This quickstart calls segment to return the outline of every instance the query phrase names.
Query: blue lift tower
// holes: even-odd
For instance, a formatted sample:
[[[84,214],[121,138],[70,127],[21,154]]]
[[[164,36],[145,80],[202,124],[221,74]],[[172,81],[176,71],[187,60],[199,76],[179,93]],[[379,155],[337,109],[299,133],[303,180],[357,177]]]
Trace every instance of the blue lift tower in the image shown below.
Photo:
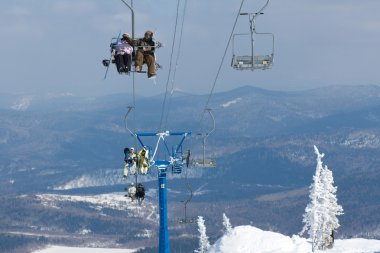
[[[181,174],[184,164],[184,160],[189,160],[184,157],[183,150],[183,144],[187,137],[191,135],[191,132],[171,132],[167,131],[159,133],[133,133],[130,131],[132,135],[136,137],[142,147],[146,147],[143,142],[142,137],[153,137],[158,138],[154,151],[150,159],[150,167],[155,166],[158,171],[159,202],[160,225],[159,234],[159,253],[170,253],[170,248],[168,228],[167,209],[167,188],[166,179],[168,171],[168,167],[172,169],[172,173],[177,174]],[[155,160],[156,155],[161,143],[163,144],[167,159],[159,160]],[[166,138],[172,136],[176,136],[180,138],[179,143],[170,149],[166,140]]]

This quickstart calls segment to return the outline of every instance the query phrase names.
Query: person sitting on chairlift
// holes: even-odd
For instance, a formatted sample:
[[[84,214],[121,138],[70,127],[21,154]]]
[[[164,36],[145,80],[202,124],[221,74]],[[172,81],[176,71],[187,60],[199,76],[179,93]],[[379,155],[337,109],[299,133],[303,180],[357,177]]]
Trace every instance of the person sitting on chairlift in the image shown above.
[[[140,173],[143,174],[147,174],[148,172],[149,165],[149,161],[148,152],[146,148],[145,147],[139,151],[138,154],[138,168]]]
[[[142,184],[143,183],[139,183],[137,188],[136,191],[136,195],[135,195],[139,203],[140,206],[145,197],[145,190]]]
[[[120,40],[118,39],[116,43],[112,45],[112,49],[114,54],[115,61],[117,70],[119,74],[124,73],[128,73],[131,69],[132,56],[133,48],[128,42],[127,39],[129,37],[128,33],[125,33]]]
[[[135,188],[134,183],[131,183],[130,186],[127,191],[128,194],[124,196],[129,197],[130,197],[132,202],[133,202],[136,197],[136,186]]]
[[[136,72],[141,72],[143,63],[146,63],[148,67],[148,71],[147,72],[148,78],[153,78],[156,76],[155,55],[154,56],[155,48],[155,43],[153,39],[153,32],[148,30],[149,31],[146,31],[143,38],[135,40],[130,38],[131,37],[127,37],[127,42],[131,45],[132,45],[138,48],[137,49],[135,61],[135,68]]]
[[[138,159],[135,152],[134,147],[129,147],[131,148],[125,148],[124,151],[125,156],[124,159],[125,164],[124,169],[124,173],[123,177],[126,178],[128,175],[130,169],[132,174],[136,172],[131,171],[134,170],[135,170]]]

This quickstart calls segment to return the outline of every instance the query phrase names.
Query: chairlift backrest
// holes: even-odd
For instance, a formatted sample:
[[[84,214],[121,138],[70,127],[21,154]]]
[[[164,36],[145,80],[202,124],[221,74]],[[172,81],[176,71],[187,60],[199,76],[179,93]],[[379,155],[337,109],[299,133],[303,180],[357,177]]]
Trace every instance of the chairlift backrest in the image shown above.
[[[216,166],[216,162],[215,160],[207,159],[194,159],[192,162],[192,167],[199,168],[215,168]]]

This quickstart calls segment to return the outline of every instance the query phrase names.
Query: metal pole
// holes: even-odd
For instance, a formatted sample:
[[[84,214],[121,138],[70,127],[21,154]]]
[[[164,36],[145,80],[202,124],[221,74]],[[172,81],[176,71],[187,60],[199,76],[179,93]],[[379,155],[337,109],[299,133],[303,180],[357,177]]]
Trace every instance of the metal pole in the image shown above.
[[[133,4],[133,0],[131,0],[132,14],[132,38],[135,39],[135,30],[134,17]]]
[[[131,23],[132,27],[132,37],[134,40],[134,15],[133,4],[133,0],[131,0],[131,5],[130,5],[124,0],[120,0],[130,9],[131,13],[131,17],[132,21]],[[137,187],[138,181],[139,167],[137,162],[135,177],[135,184]],[[135,106],[135,97],[134,80],[134,74],[133,76],[133,109]],[[136,157],[137,155],[137,138],[135,135],[135,147]],[[136,126],[135,113],[132,115],[134,115],[135,131],[136,133]],[[130,108],[127,114],[129,113],[131,109]],[[129,129],[128,130],[131,132]]]
[[[203,137],[203,166],[205,166],[205,162],[206,150],[205,152],[206,148],[206,141],[207,135]]]
[[[255,27],[254,21],[254,17],[253,15],[252,20],[250,16],[249,17],[250,21],[251,42],[251,60],[252,64],[251,69],[253,72],[254,68],[254,39],[253,34]]]
[[[167,161],[156,161],[156,164],[158,164],[158,175],[159,181],[158,179],[159,193],[159,205],[160,219],[159,242],[159,253],[170,253],[170,247],[168,230],[167,209],[167,201],[166,178],[167,168],[169,164],[169,162]]]
[[[120,0],[131,10],[132,16],[132,37],[134,40],[134,34],[135,36],[134,31],[134,18],[135,14],[134,16],[133,4],[133,0],[131,0],[131,5],[129,5],[129,4],[124,1],[126,0]]]

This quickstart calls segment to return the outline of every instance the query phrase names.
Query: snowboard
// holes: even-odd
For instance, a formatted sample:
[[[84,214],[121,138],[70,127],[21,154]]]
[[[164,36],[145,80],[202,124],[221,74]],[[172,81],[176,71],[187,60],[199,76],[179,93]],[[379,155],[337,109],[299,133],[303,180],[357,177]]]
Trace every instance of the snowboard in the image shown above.
[[[129,148],[125,148],[124,151],[125,156],[124,161],[125,161],[124,172],[124,176],[127,177],[129,173],[133,175],[137,174],[136,173],[136,162],[133,158],[131,152]]]

